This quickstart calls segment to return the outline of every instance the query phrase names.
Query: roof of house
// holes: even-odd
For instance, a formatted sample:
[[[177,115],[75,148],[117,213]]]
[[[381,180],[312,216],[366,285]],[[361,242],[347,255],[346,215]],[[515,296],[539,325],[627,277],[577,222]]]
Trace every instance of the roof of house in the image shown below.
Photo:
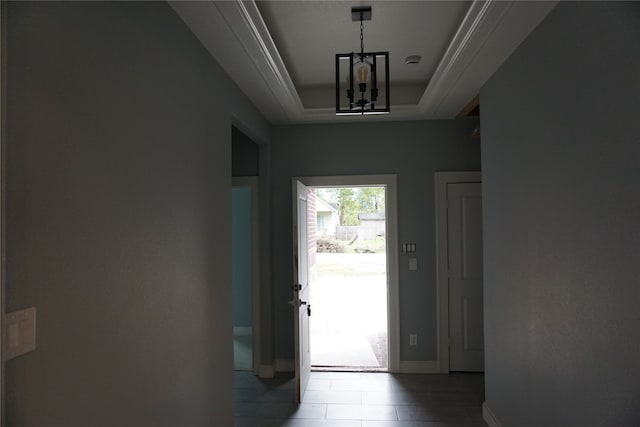
[[[320,197],[317,197],[316,206],[316,212],[337,212],[337,209],[334,207],[328,202],[324,200]]]
[[[385,220],[385,213],[383,212],[379,212],[375,213],[362,213],[358,214],[358,218],[361,220]]]

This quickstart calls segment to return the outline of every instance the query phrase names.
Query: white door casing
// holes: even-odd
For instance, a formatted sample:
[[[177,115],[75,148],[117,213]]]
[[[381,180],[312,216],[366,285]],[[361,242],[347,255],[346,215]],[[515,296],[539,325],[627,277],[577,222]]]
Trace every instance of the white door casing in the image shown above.
[[[397,175],[388,175],[358,175],[299,177],[293,179],[293,194],[297,194],[297,181],[309,187],[385,187],[386,228],[385,232],[387,237],[386,241],[387,247],[386,253],[387,279],[387,309],[388,359],[388,372],[400,372],[400,342],[399,313],[399,296],[398,285],[399,281],[398,250],[397,187]],[[297,230],[294,224],[294,254],[297,254]],[[296,357],[299,350],[298,341],[296,341]],[[297,221],[297,213],[294,212],[293,222]],[[296,328],[295,332],[296,340],[299,334]],[[296,369],[299,367],[296,359]]]
[[[477,171],[464,171],[460,172],[435,172],[436,216],[437,291],[438,309],[438,362],[439,372],[447,374],[450,370],[450,306],[449,297],[450,293],[449,284],[449,245],[448,218],[450,201],[448,199],[448,185],[459,183],[481,183],[481,173]]]
[[[293,299],[289,302],[293,305],[294,317],[296,398],[298,403],[302,401],[311,372],[309,337],[309,324],[310,308],[309,303],[310,284],[308,232],[308,188],[299,181],[294,180],[293,197],[293,218],[292,216],[294,243],[294,268]]]
[[[4,331],[4,324],[3,319],[5,312],[4,305],[5,283],[4,270],[4,224],[5,210],[3,201],[4,199],[4,165],[4,159],[2,159],[2,153],[4,153],[4,100],[4,87],[1,85],[4,80],[2,75],[4,71],[4,64],[0,64],[0,332]],[[0,338],[0,427],[4,424],[4,346],[4,338]],[[3,58],[2,46],[6,46],[6,35],[3,26],[4,15],[6,14],[6,2],[0,3],[0,33],[1,37],[0,44],[0,58]]]
[[[483,303],[482,217],[482,195],[480,183],[449,183],[447,187],[448,203],[448,222],[449,300],[450,370],[480,372],[484,371]]]

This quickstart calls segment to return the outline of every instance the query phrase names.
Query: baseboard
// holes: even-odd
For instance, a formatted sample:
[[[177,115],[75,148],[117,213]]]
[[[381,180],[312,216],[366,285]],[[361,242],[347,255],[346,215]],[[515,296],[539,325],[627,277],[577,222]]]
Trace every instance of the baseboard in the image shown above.
[[[432,374],[440,373],[439,365],[437,360],[428,360],[426,361],[400,361],[400,373]]]
[[[295,362],[294,360],[286,359],[276,359],[275,362],[275,371],[278,372],[294,372],[295,370]]]
[[[488,425],[490,427],[503,427],[499,420],[498,419],[492,411],[491,411],[486,402],[483,402],[482,408],[482,412],[483,418]]]
[[[246,327],[234,326],[233,328],[233,332],[234,336],[252,336],[252,327]]]
[[[261,378],[273,378],[275,375],[274,367],[271,365],[260,365],[258,369],[258,377]]]

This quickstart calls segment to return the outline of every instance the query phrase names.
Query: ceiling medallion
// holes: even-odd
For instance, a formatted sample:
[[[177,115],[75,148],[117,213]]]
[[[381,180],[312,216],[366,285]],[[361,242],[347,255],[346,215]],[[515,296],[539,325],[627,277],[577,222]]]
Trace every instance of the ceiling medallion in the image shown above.
[[[336,115],[358,115],[385,114],[390,111],[389,92],[389,52],[364,52],[363,21],[372,19],[372,10],[370,6],[352,8],[351,15],[354,22],[360,21],[360,52],[336,54]],[[381,84],[384,90],[378,89]]]

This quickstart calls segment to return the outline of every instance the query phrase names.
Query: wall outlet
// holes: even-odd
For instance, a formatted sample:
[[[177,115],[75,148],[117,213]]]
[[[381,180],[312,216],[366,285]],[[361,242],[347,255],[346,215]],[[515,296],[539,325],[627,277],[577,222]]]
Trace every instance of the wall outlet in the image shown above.
[[[416,334],[410,334],[409,339],[409,345],[412,346],[416,346],[417,344],[418,339],[418,335]]]

